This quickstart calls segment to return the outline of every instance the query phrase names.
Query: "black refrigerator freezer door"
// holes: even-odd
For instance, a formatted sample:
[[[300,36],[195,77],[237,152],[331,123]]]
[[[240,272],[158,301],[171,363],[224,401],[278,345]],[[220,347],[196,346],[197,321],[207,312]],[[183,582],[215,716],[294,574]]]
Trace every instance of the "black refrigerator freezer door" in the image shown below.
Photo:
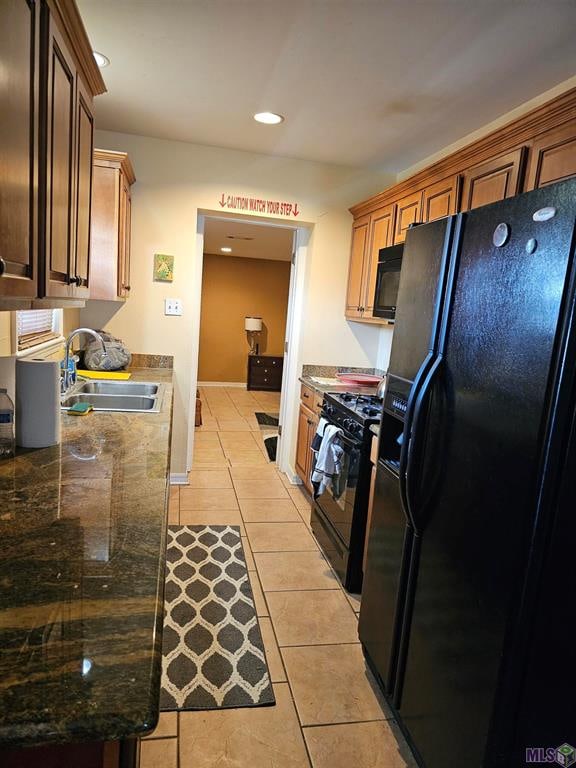
[[[397,633],[400,627],[400,617],[396,616],[402,606],[401,597],[403,593],[412,546],[412,530],[406,526],[406,518],[400,501],[398,477],[379,462],[376,473],[375,490],[368,549],[367,566],[364,577],[359,625],[359,636],[369,661],[386,692],[391,694],[395,675],[398,640]]]
[[[395,681],[402,720],[426,767],[470,766],[487,768],[496,764],[485,749],[490,728],[511,727],[511,712],[504,724],[490,721],[515,654],[509,651],[521,590],[535,514],[542,431],[546,420],[550,370],[568,263],[571,256],[576,203],[576,185],[569,183],[540,190],[468,213],[464,221],[459,263],[441,363],[434,381],[427,415],[417,439],[422,447],[421,458],[426,477],[436,477],[432,499],[429,489],[413,484],[411,509],[421,540],[419,568],[410,574],[416,581],[413,617],[403,628],[401,658],[405,660],[405,676]],[[546,221],[533,220],[533,214],[546,207],[556,208],[556,216]],[[504,241],[500,235],[505,224],[508,229]],[[442,408],[442,419],[434,410]]]
[[[441,309],[450,240],[456,216],[439,220],[408,230],[405,242],[397,304],[393,342],[389,367],[389,373],[406,380],[413,381],[429,351],[435,349],[438,333],[438,316]]]

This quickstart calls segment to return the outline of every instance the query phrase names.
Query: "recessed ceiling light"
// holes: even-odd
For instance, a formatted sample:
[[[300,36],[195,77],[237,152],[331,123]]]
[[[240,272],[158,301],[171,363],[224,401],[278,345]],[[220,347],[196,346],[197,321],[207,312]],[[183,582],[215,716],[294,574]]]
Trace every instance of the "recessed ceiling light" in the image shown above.
[[[230,253],[232,252],[232,248],[230,247],[222,247],[220,248],[221,252],[226,253]]]
[[[110,64],[110,60],[103,54],[93,50],[93,55],[98,67],[103,68]]]
[[[269,125],[275,125],[283,122],[285,118],[281,115],[276,113],[270,112],[262,112],[254,114],[254,120],[261,123]]]

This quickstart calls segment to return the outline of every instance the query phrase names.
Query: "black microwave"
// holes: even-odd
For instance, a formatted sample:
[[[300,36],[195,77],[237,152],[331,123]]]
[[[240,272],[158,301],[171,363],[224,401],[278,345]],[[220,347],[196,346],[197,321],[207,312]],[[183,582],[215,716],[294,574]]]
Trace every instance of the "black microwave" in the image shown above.
[[[403,244],[379,249],[376,285],[374,303],[373,316],[393,320],[395,316],[400,274],[402,264]]]

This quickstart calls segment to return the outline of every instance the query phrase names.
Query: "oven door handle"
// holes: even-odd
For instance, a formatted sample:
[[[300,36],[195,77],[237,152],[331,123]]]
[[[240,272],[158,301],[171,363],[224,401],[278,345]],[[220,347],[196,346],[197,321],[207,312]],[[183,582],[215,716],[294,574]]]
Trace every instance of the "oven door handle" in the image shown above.
[[[360,450],[362,446],[362,442],[353,439],[348,437],[341,432],[334,438],[337,440],[345,443],[351,447]]]

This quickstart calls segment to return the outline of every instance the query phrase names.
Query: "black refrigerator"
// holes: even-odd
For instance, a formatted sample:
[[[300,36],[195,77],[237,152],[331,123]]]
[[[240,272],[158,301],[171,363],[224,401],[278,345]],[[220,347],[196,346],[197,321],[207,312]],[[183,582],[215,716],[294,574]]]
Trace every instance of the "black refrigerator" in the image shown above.
[[[567,181],[469,212],[417,227],[407,232],[379,446],[379,456],[359,626],[360,637],[367,660],[377,676],[419,763],[427,768],[520,768],[538,760],[576,765],[576,669],[574,601],[576,589],[576,406],[575,244],[576,181]]]

